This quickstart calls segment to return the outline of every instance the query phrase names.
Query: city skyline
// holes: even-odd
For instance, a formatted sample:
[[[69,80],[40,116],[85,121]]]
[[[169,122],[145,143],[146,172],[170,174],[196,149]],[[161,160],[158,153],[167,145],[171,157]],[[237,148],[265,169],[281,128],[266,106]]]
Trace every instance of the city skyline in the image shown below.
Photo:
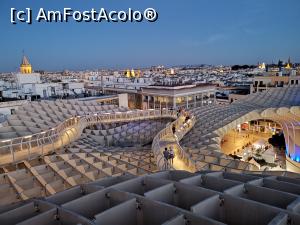
[[[267,65],[271,66],[278,65],[278,62],[281,62],[283,66],[287,65],[289,59],[284,59],[272,60],[272,62],[267,62],[263,61],[252,64],[226,64],[228,65],[222,64],[203,64],[199,63],[199,64],[166,65],[160,65],[138,66],[138,65],[134,67],[132,66],[117,67],[109,66],[98,67],[77,69],[69,68],[64,68],[55,70],[52,69],[46,70],[42,68],[36,67],[34,63],[32,65],[30,59],[27,55],[23,50],[21,57],[18,62],[16,62],[15,70],[13,71],[0,71],[0,73],[19,72],[21,63],[22,63],[20,59],[24,57],[24,56],[29,59],[30,63],[32,66],[32,70],[35,71],[42,72],[40,71],[54,72],[71,71],[75,72],[84,71],[99,71],[103,70],[112,71],[121,71],[142,70],[148,70],[157,67],[157,68],[161,67],[166,69],[183,68],[187,68],[208,67],[234,67],[239,66],[237,67],[249,66],[249,68],[253,68],[253,66],[255,66],[259,67],[262,65]],[[296,61],[291,60],[292,65],[296,65],[300,64],[299,62],[294,62]],[[35,68],[40,68],[38,69]]]
[[[1,62],[0,67],[0,72],[13,72],[18,68],[23,49],[24,50],[35,70],[43,70],[56,71],[65,69],[78,70],[105,68],[142,68],[154,65],[164,65],[169,66],[207,64],[215,65],[254,64],[258,62],[275,63],[280,59],[286,61],[290,56],[293,62],[300,62],[300,57],[298,53],[300,48],[297,42],[300,38],[300,32],[295,28],[299,26],[300,17],[299,13],[300,5],[299,1],[290,1],[286,2],[278,1],[254,1],[250,3],[237,1],[226,2],[218,1],[209,1],[194,2],[187,5],[179,1],[174,1],[172,5],[155,1],[144,1],[143,3],[132,1],[123,2],[118,4],[106,1],[89,1],[84,4],[77,1],[66,1],[59,3],[47,2],[39,3],[32,1],[23,2],[11,1],[4,1],[0,3],[1,9],[0,22],[3,32],[0,47],[2,53],[0,57]],[[78,23],[74,22],[64,23],[35,23],[31,25],[23,24],[10,24],[10,11],[12,7],[20,10],[29,7],[35,10],[41,7],[51,10],[57,10],[66,7],[82,10],[104,7],[108,9],[124,10],[130,8],[142,10],[148,7],[156,9],[160,17],[156,22],[128,23]]]

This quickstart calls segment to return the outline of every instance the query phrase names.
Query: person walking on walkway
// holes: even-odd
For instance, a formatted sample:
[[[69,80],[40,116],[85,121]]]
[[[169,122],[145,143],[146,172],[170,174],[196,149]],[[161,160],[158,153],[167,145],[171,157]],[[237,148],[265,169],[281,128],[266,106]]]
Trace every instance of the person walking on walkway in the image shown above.
[[[170,164],[173,165],[173,161],[175,156],[175,154],[172,146],[170,146],[169,151],[169,156]]]
[[[176,131],[176,126],[177,125],[173,124],[172,129],[173,135],[175,135]]]
[[[169,152],[167,148],[167,146],[163,152],[164,160],[164,169],[167,170],[169,166],[168,159],[169,161]]]

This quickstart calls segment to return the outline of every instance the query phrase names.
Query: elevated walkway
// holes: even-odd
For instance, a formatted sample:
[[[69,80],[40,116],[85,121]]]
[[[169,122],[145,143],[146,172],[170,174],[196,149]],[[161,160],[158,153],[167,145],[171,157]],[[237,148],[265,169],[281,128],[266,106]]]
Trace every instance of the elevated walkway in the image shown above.
[[[30,159],[53,152],[67,145],[80,137],[84,129],[89,126],[100,123],[108,123],[125,122],[166,118],[176,119],[176,112],[167,110],[158,111],[160,110],[138,110],[134,111],[119,112],[107,113],[95,113],[90,115],[74,116],[67,119],[56,127],[31,135],[23,136],[23,137],[7,139],[0,142],[0,166],[3,165],[19,162],[25,159]]]

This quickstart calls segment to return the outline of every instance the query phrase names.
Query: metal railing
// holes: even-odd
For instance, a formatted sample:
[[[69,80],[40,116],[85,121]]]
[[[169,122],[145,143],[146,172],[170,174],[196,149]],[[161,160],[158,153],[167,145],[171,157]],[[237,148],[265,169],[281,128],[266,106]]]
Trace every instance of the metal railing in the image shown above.
[[[177,148],[179,151],[178,157],[183,161],[186,166],[190,171],[195,172],[203,169],[204,168],[200,168],[196,161],[192,159],[191,155],[183,149],[179,143],[179,142],[194,126],[196,122],[196,118],[194,115],[187,121],[185,121],[184,118],[180,117],[177,120],[170,124],[164,129],[157,134],[153,140],[152,147],[152,149],[154,153],[157,160],[157,164],[158,166],[161,170],[166,169],[164,163],[163,151],[165,146],[162,144],[165,138],[170,135],[174,135],[173,134],[172,128],[174,124],[176,126],[176,130],[175,137]],[[224,166],[224,170],[229,169],[233,169],[239,171],[251,171],[250,167],[251,165],[250,163],[246,168],[242,169],[236,168],[232,168]],[[209,163],[209,165],[214,165],[219,166],[219,164],[213,163]],[[173,169],[171,168],[166,168],[169,169]]]
[[[179,142],[193,127],[196,121],[195,115],[191,119],[186,122],[183,116],[177,117],[177,112],[169,110],[135,110],[137,111],[132,111],[109,113],[96,113],[88,115],[71,117],[55,127],[35,134],[0,141],[0,165],[2,165],[19,162],[23,160],[35,158],[47,154],[63,147],[80,137],[84,129],[88,126],[100,123],[127,122],[139,120],[162,118],[171,118],[176,120],[171,123],[169,123],[167,127],[159,132],[153,139],[152,148],[154,154],[157,162],[158,168],[163,169],[164,167],[164,158],[162,152],[164,147],[162,141],[168,136],[173,134],[172,128],[175,124],[176,130],[176,139],[178,147],[180,159],[189,167],[197,171],[201,169],[197,167],[197,164],[185,150],[180,146]],[[289,172],[271,171],[251,171],[243,170],[243,172],[266,174],[271,174],[276,173],[287,176],[294,176],[294,174]]]
[[[160,131],[154,138],[152,144],[152,150],[156,159],[158,168],[162,170],[167,169],[173,169],[168,164],[169,168],[166,168],[166,166],[164,160],[163,151],[165,147],[163,143],[168,136],[174,136],[174,138],[181,149],[180,154],[180,158],[183,159],[183,153],[185,153],[180,146],[178,142],[182,139],[184,135],[190,131],[194,125],[196,121],[196,119],[193,115],[188,121],[185,121],[185,116],[181,116],[171,123],[168,124],[167,127]],[[176,128],[175,136],[172,129],[174,125]],[[190,157],[186,156],[186,160]]]
[[[193,117],[186,123],[184,123],[180,129],[181,129],[185,132],[181,132],[181,134],[177,139],[177,147],[179,151],[179,156],[181,160],[185,163],[190,170],[194,172],[198,171],[196,164],[196,163],[187,152],[183,149],[179,143],[180,141],[184,136],[186,134],[193,128],[196,122],[196,118],[195,116],[191,116]]]
[[[176,119],[177,117],[175,111],[167,110],[139,110],[122,112],[108,113],[96,113],[88,115],[71,117],[55,127],[38,133],[21,137],[13,138],[0,141],[0,165],[18,162],[27,159],[31,159],[59,149],[80,137],[84,129],[88,126],[100,123],[127,122],[139,120],[162,118],[169,118]]]
[[[27,104],[31,101],[27,100],[17,100],[15,101],[10,101],[4,102],[0,102],[0,108],[4,108],[18,106],[25,104]]]

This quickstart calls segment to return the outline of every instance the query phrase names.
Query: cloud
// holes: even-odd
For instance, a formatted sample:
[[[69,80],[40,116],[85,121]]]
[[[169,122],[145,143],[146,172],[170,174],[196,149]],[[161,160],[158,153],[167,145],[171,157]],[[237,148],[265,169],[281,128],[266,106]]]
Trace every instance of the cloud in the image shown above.
[[[222,33],[217,33],[219,34],[214,34],[208,37],[206,41],[203,43],[209,44],[224,40],[228,37],[228,34]]]
[[[243,27],[242,30],[245,34],[250,35],[257,35],[261,33],[257,30],[259,29],[255,29],[248,27]]]
[[[228,34],[222,33],[218,33],[210,35],[207,37],[202,39],[196,40],[197,39],[190,40],[192,39],[186,40],[184,40],[180,41],[180,44],[185,46],[186,47],[199,47],[205,45],[214,44],[221,41],[226,40],[229,36]]]

